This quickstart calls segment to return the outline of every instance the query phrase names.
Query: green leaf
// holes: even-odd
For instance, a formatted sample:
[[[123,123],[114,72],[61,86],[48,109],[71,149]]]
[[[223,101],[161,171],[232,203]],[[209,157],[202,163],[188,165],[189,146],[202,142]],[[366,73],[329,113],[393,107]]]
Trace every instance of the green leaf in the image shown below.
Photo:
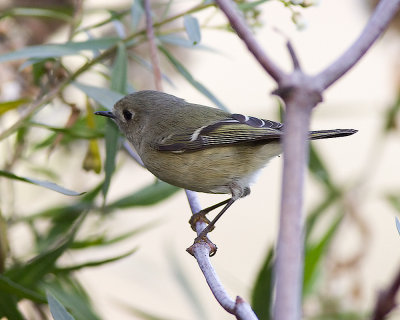
[[[397,121],[399,113],[400,113],[400,91],[399,94],[396,99],[392,106],[390,106],[386,112],[385,119],[384,130],[386,133],[391,131],[394,130],[398,129]]]
[[[57,268],[54,273],[67,273],[85,268],[101,266],[102,265],[111,263],[125,258],[131,255],[139,249],[135,248],[134,249],[127,252],[123,254],[110,258],[93,261],[87,262],[80,264],[72,266],[67,267]]]
[[[104,208],[107,210],[119,208],[119,209],[132,207],[137,206],[147,206],[155,204],[169,197],[179,190],[181,189],[161,181],[150,185],[130,195],[124,197],[108,205]]]
[[[222,110],[227,110],[227,109],[209,90],[196,80],[193,77],[188,71],[176,58],[172,56],[166,48],[160,45],[159,49],[167,58],[179,73],[191,84],[200,92],[204,95],[209,99]]]
[[[309,169],[316,179],[320,181],[324,186],[331,190],[333,190],[336,188],[332,182],[329,173],[324,164],[317,151],[315,147],[311,144],[310,146],[309,161]]]
[[[127,80],[127,75],[128,63],[126,49],[125,45],[120,41],[117,46],[117,52],[114,64],[113,65],[111,75],[111,89],[122,94],[126,94]]]
[[[330,191],[322,200],[308,215],[306,221],[306,239],[308,239],[312,233],[315,226],[317,222],[324,214],[324,213],[328,212],[327,209],[340,199],[341,199],[341,193],[334,191]]]
[[[39,180],[37,179],[18,176],[10,172],[0,170],[0,176],[29,183],[37,185],[69,196],[78,196],[84,194],[84,192],[80,193],[64,188],[52,182]]]
[[[400,196],[396,195],[388,195],[387,198],[388,202],[390,203],[392,207],[400,213]]]
[[[306,244],[305,256],[304,269],[303,292],[305,295],[311,293],[315,281],[318,274],[317,270],[323,258],[325,257],[328,245],[330,244],[343,218],[343,214],[340,214],[321,237],[319,240],[311,244],[311,243]]]
[[[238,3],[238,5],[237,5],[239,9],[243,11],[247,11],[255,9],[258,6],[266,2],[271,0],[259,0],[257,1],[248,2]]]
[[[96,315],[92,307],[92,304],[87,294],[84,289],[76,279],[70,274],[57,274],[57,276],[51,278],[45,283],[41,283],[43,287],[42,290],[49,292],[59,300],[71,313],[77,320],[100,320],[100,317]]]
[[[15,109],[24,104],[28,103],[31,100],[22,98],[23,99],[19,99],[11,101],[0,102],[0,116],[9,111]]]
[[[21,299],[23,298],[31,300],[38,303],[45,303],[46,301],[45,297],[44,297],[36,292],[29,289],[13,281],[7,277],[1,274],[0,275],[0,291],[2,295],[5,294],[15,296]]]
[[[70,249],[78,249],[92,247],[106,246],[111,245],[117,243],[134,236],[146,231],[154,227],[160,223],[158,222],[151,222],[132,230],[124,233],[115,237],[109,239],[104,235],[93,237],[89,237],[82,241],[76,241],[71,245]]]
[[[153,73],[153,68],[152,64],[148,61],[137,55],[132,52],[129,52],[129,58],[133,59],[134,60],[140,65],[150,72]],[[161,73],[162,79],[167,82],[172,86],[174,87],[175,86],[171,79],[164,73]]]
[[[66,14],[60,10],[49,9],[39,8],[24,8],[20,7],[20,8],[16,7],[18,8],[13,8],[9,10],[4,11],[0,15],[0,19],[11,16],[37,17],[50,18],[60,20],[62,20],[66,22],[71,22],[72,20],[70,15]]]
[[[126,306],[125,309],[138,317],[140,318],[138,319],[151,320],[172,320],[171,318],[167,318],[163,316],[159,316],[154,314],[154,310],[153,310],[150,312],[145,311],[141,309],[133,307],[134,306],[128,305],[130,306]],[[176,320],[176,318],[173,319]]]
[[[29,123],[31,126],[43,128],[51,131],[64,134],[76,139],[94,139],[98,138],[103,137],[104,133],[103,130],[99,129],[90,128],[87,126],[83,126],[77,123],[71,127],[70,128],[62,127],[57,127],[51,126],[44,124],[31,122]]]
[[[201,35],[200,28],[198,20],[194,17],[190,15],[185,15],[184,18],[184,25],[186,30],[187,36],[188,34],[189,39],[193,45],[200,43],[201,39]]]
[[[13,297],[0,291],[0,319],[19,320],[25,320],[22,314],[19,312],[17,303],[18,301]]]
[[[72,316],[58,300],[49,292],[47,292],[47,297],[50,311],[54,319],[55,320],[75,320]]]
[[[114,37],[112,38],[108,38],[90,39],[85,41],[79,42],[69,42],[58,44],[49,44],[34,46],[26,47],[19,50],[7,53],[0,55],[0,63],[15,60],[23,59],[42,58],[40,59],[49,58],[60,57],[64,56],[75,55],[85,50],[97,50],[106,49],[116,44],[120,39]]]
[[[59,257],[68,249],[72,242],[87,213],[83,213],[72,225],[66,234],[59,238],[55,245],[47,249],[29,261],[21,265],[16,265],[12,268],[7,270],[4,275],[8,277],[13,281],[23,286],[31,288],[35,286],[45,275],[53,271],[55,267],[55,264]]]
[[[140,21],[142,17],[144,12],[141,0],[134,0],[131,7],[131,28],[132,30],[136,30]]]
[[[161,41],[164,45],[164,43],[168,44],[185,48],[194,49],[200,49],[209,51],[216,52],[216,50],[201,44],[196,44],[196,45],[190,40],[179,35],[173,34],[169,34],[165,35],[161,35],[157,36],[157,39]]]
[[[251,297],[251,305],[259,320],[269,320],[271,315],[271,311],[273,294],[273,276],[274,250],[272,246],[268,251],[263,264],[258,274],[252,290]]]
[[[120,135],[119,131],[116,125],[110,121],[106,122],[105,140],[106,150],[106,154],[104,166],[105,176],[102,190],[104,201],[106,199],[109,188],[111,181],[112,176],[115,170],[115,165],[117,152],[119,148],[118,140]]]
[[[73,85],[85,93],[86,95],[94,100],[101,105],[108,109],[111,109],[114,104],[119,100],[123,98],[124,95],[120,93],[110,89],[101,87],[97,87],[80,83],[78,82],[72,82]]]
[[[105,177],[102,191],[103,193],[103,198],[106,199],[110,184],[112,176],[115,170],[115,161],[117,153],[118,147],[118,140],[120,136],[119,131],[115,124],[110,121],[107,121],[105,137],[106,150],[105,167],[104,165],[105,173]],[[127,85],[127,58],[126,49],[123,43],[118,43],[117,52],[116,58],[112,69],[111,76],[111,89],[121,93],[125,93]]]

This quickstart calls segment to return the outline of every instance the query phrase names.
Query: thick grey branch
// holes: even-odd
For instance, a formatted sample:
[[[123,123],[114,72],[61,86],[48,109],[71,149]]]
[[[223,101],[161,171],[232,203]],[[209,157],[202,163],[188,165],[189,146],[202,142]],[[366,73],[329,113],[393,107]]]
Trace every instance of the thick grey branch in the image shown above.
[[[334,62],[315,77],[316,84],[323,90],[327,88],[340,78],[356,64],[385,30],[396,13],[400,8],[400,0],[381,0],[378,4],[364,29],[357,40]]]

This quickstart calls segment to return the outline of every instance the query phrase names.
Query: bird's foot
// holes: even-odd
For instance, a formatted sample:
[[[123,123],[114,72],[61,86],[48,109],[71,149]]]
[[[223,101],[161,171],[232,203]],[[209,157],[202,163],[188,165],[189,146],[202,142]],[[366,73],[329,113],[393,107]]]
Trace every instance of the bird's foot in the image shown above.
[[[196,237],[193,244],[188,248],[185,250],[193,256],[195,257],[195,252],[194,254],[195,246],[198,245],[202,245],[203,243],[207,245],[209,248],[209,256],[211,257],[215,255],[217,251],[217,246],[212,242],[208,238],[206,234],[204,235],[203,236],[202,233],[197,237]]]
[[[190,224],[193,231],[196,231],[196,223],[200,221],[206,223],[207,225],[211,222],[210,221],[206,216],[206,214],[209,212],[207,211],[202,210],[192,215],[189,221],[189,225]],[[215,228],[213,227],[208,231],[211,231]]]

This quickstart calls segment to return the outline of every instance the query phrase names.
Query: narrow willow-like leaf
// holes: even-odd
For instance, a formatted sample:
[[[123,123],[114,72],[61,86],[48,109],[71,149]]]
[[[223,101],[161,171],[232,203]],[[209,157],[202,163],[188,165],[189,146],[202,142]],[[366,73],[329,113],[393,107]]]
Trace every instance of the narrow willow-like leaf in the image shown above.
[[[5,294],[0,291],[0,319],[19,320],[25,320],[23,316],[18,309],[17,300],[15,297]]]
[[[132,194],[119,199],[105,207],[106,210],[118,208],[127,208],[137,206],[145,206],[152,205],[161,201],[169,197],[179,190],[181,189],[161,181],[158,182],[150,185]]]
[[[90,39],[85,41],[79,42],[68,42],[60,44],[49,44],[34,46],[27,47],[11,52],[0,55],[0,63],[10,61],[22,59],[41,58],[52,58],[73,55],[77,54],[84,50],[97,50],[106,49],[116,44],[119,40],[119,38],[102,38],[98,39]]]
[[[16,266],[7,270],[4,275],[8,277],[22,286],[28,287],[33,287],[47,274],[54,270],[56,262],[63,253],[68,249],[74,238],[76,233],[86,216],[86,213],[80,216],[73,224],[65,235],[59,237],[58,241],[55,241],[55,245],[43,251],[38,255],[26,263]]]
[[[271,319],[271,311],[273,292],[273,262],[274,251],[272,246],[266,254],[265,259],[261,268],[254,283],[251,295],[251,305],[259,320],[267,320]]]
[[[103,197],[105,200],[110,186],[111,178],[115,170],[115,164],[118,147],[118,140],[120,135],[118,129],[115,124],[110,121],[107,121],[105,137],[106,151],[106,155],[104,168],[105,172],[105,177],[102,191],[103,193]],[[111,75],[111,89],[117,92],[124,93],[126,89],[127,85],[127,58],[126,49],[123,43],[118,43],[117,52],[116,58],[112,68]]]
[[[48,9],[40,8],[12,8],[12,9],[4,11],[4,12],[0,14],[0,19],[1,19],[7,16],[14,16],[37,17],[50,18],[60,20],[62,20],[66,22],[71,22],[71,16],[62,12],[59,10]]]
[[[73,249],[79,249],[93,247],[107,246],[115,244],[142,233],[158,225],[159,223],[158,221],[154,221],[143,225],[132,230],[119,235],[109,239],[106,235],[102,235],[93,237],[89,237],[84,240],[80,241],[74,241],[70,248]]]
[[[19,99],[17,100],[1,102],[0,103],[0,116],[7,112],[11,110],[13,110],[24,104],[28,103],[30,101],[27,99]]]
[[[187,36],[188,34],[189,39],[193,45],[197,45],[201,40],[201,33],[199,24],[198,20],[194,17],[190,15],[185,15],[184,18],[184,25],[186,30]]]
[[[387,198],[388,201],[391,206],[400,213],[400,196],[392,194],[393,195],[388,195]]]
[[[55,320],[75,320],[72,316],[58,300],[49,292],[47,292],[47,297],[50,311],[54,319]]]
[[[343,218],[341,213],[331,224],[324,234],[323,234],[319,240],[311,244],[310,243],[306,244],[305,257],[304,267],[303,290],[304,294],[309,294],[311,291],[314,283],[318,274],[318,268],[323,258],[325,257],[327,248],[331,242]]]
[[[116,102],[122,98],[123,98],[123,94],[107,88],[93,86],[77,82],[73,82],[72,84],[79,89],[84,92],[87,96],[91,98],[104,107],[108,109],[111,109]]]
[[[140,21],[142,17],[144,12],[141,0],[134,0],[131,7],[131,27],[132,31],[136,30]]]
[[[25,182],[37,185],[69,196],[78,196],[84,194],[84,192],[79,193],[65,188],[58,185],[52,182],[39,180],[37,179],[25,177],[18,176],[10,172],[0,170],[0,176],[2,176],[7,178]]]
[[[395,217],[396,227],[399,234],[400,236],[400,221],[398,217]]]
[[[40,289],[46,292],[49,292],[59,300],[70,312],[77,320],[99,320],[101,319],[97,314],[93,308],[91,299],[89,297],[85,289],[76,278],[70,274],[63,274],[59,273],[56,277],[52,277],[45,282],[40,283],[41,287]]]
[[[324,214],[324,213],[328,212],[327,209],[341,199],[341,193],[340,193],[333,191],[325,195],[325,196],[321,201],[320,203],[315,206],[307,216],[306,223],[306,239],[308,239],[312,233],[314,229],[315,226],[319,220]]]
[[[132,52],[129,53],[129,58],[134,60],[143,67],[150,72],[153,73],[153,68],[152,64],[148,61],[137,55]],[[175,87],[174,83],[172,81],[165,73],[161,73],[162,79],[167,82],[172,86]],[[128,91],[131,92],[132,90]]]
[[[1,274],[0,275],[0,289],[1,295],[7,294],[7,295],[11,295],[15,296],[19,298],[23,298],[31,300],[35,302],[41,303],[45,303],[46,301],[45,297],[36,292],[24,287],[5,276]]]
[[[159,49],[167,58],[178,72],[192,85],[200,92],[204,95],[209,99],[222,110],[227,110],[227,109],[209,90],[199,82],[193,78],[193,77],[183,65],[167,50],[162,46],[160,44]]]
[[[310,146],[309,161],[309,169],[316,179],[320,181],[325,187],[331,190],[332,190],[336,189],[331,179],[329,172],[326,168],[326,167],[318,153],[315,147],[311,144]]]
[[[85,268],[101,266],[102,265],[111,263],[125,258],[131,255],[137,251],[139,249],[135,248],[134,249],[127,252],[123,254],[113,257],[110,258],[93,261],[91,261],[76,265],[67,267],[60,268],[56,268],[55,273],[64,272],[66,273],[79,270]]]
[[[64,134],[74,138],[85,139],[93,139],[103,137],[104,134],[102,130],[97,129],[79,125],[74,125],[68,128],[69,127],[58,127],[50,126],[45,124],[29,122],[32,127],[39,127],[55,132]]]
[[[114,64],[113,63],[111,74],[111,89],[116,92],[118,92],[122,94],[126,94],[127,78],[127,73],[128,63],[126,49],[125,45],[120,41],[117,46],[117,53]]]
[[[386,112],[385,119],[384,130],[386,133],[394,130],[398,130],[398,124],[397,120],[400,113],[400,91],[395,101],[392,106],[389,107]]]
[[[253,9],[262,4],[265,2],[271,1],[269,0],[259,0],[257,1],[248,2],[238,3],[238,8],[243,11],[253,10]]]

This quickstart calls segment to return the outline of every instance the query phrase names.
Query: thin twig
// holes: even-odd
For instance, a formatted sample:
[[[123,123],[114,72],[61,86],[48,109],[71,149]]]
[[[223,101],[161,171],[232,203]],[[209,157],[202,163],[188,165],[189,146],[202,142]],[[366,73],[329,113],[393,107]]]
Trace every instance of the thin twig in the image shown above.
[[[378,295],[372,318],[372,320],[384,320],[387,315],[396,307],[396,296],[400,288],[400,268],[392,282],[387,289],[381,291]]]
[[[232,27],[243,41],[259,63],[279,85],[286,76],[283,70],[278,67],[266,54],[253,35],[252,31],[250,29],[235,5],[232,0],[216,0],[216,2],[221,9],[227,17]]]
[[[287,48],[292,59],[293,67],[294,70],[301,70],[301,66],[299,60],[292,44],[289,39],[286,44]]]
[[[333,63],[315,77],[315,81],[320,85],[321,90],[326,89],[353,67],[357,63],[373,44],[383,33],[396,13],[400,8],[400,0],[381,0],[376,7],[368,22],[357,40]]]
[[[146,20],[146,32],[149,44],[150,50],[150,54],[154,76],[155,86],[157,91],[162,91],[162,79],[159,60],[158,56],[157,47],[155,43],[155,38],[152,19],[152,15],[150,5],[150,0],[144,0],[144,5]]]
[[[249,304],[239,297],[234,300],[228,294],[221,282],[210,260],[210,253],[212,249],[205,241],[196,241],[190,248],[190,252],[195,258],[214,296],[220,305],[228,312],[235,315],[237,319],[250,320],[257,320],[257,318]],[[201,210],[201,207],[196,193],[189,190],[185,190],[193,215]],[[206,226],[205,222],[199,221],[196,224],[196,230],[198,236]]]
[[[31,103],[27,108],[23,110],[23,113],[17,121],[7,129],[0,133],[0,141],[6,138],[12,134],[17,130],[24,124],[27,119],[37,112],[48,103],[56,97],[59,93],[62,87],[65,83],[65,80],[54,87],[51,91],[37,99],[37,100]]]

